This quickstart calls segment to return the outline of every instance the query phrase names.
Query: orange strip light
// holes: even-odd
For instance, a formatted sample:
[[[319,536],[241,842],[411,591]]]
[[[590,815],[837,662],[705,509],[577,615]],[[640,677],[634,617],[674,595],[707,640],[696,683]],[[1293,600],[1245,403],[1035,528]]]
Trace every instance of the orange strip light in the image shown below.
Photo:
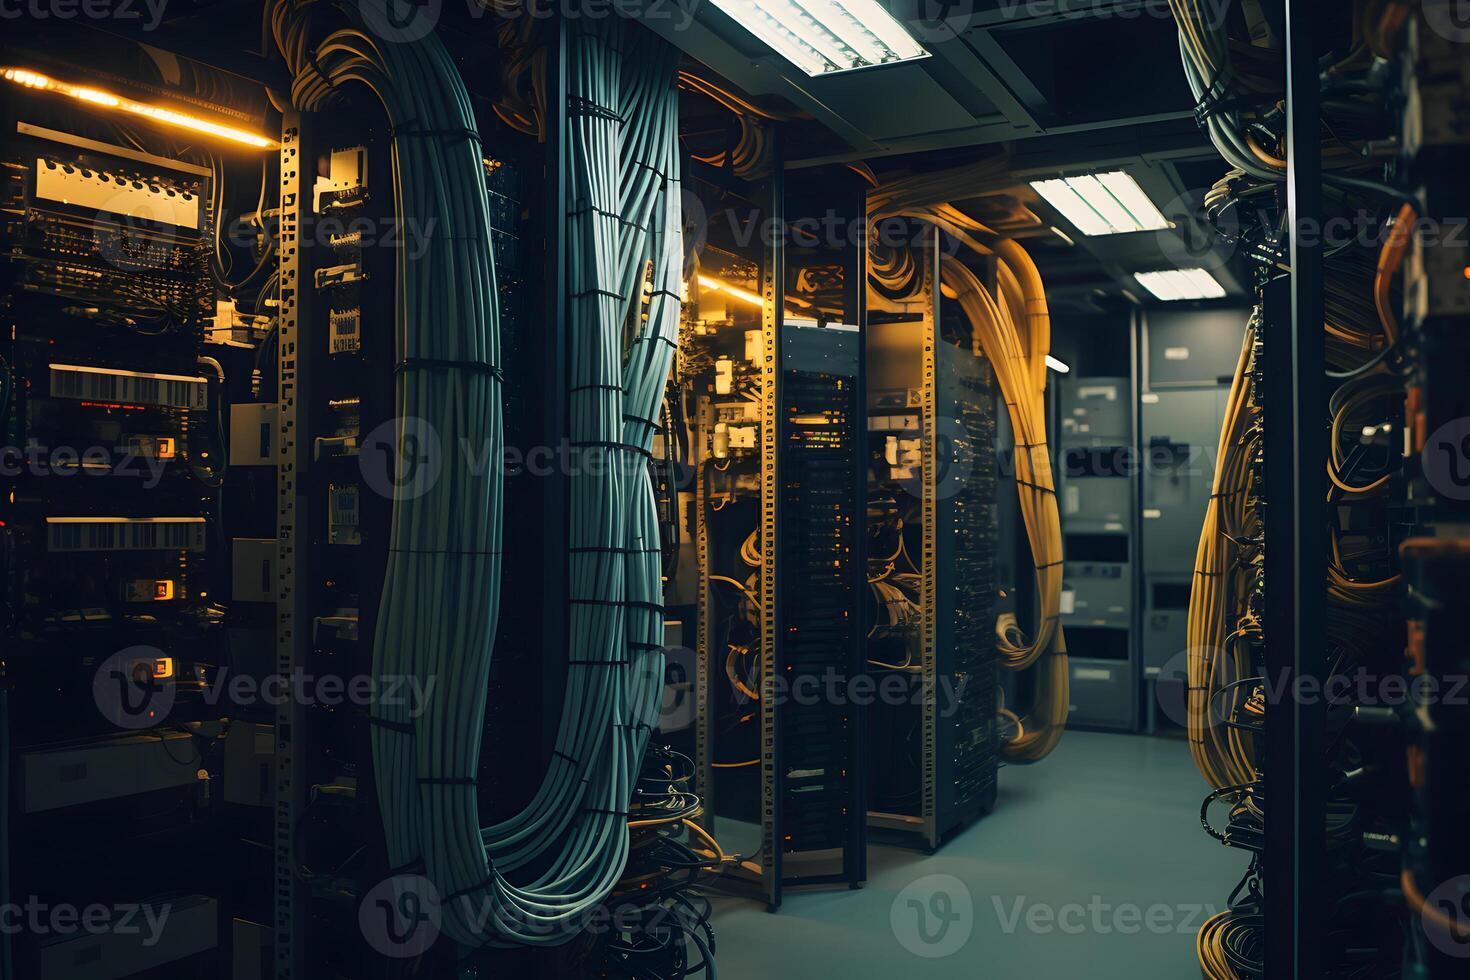
[[[163,107],[129,100],[94,88],[59,81],[42,74],[24,69],[7,67],[0,70],[0,74],[4,79],[29,89],[64,95],[90,105],[113,110],[202,134],[216,137],[259,149],[279,148],[278,142],[257,134]]]

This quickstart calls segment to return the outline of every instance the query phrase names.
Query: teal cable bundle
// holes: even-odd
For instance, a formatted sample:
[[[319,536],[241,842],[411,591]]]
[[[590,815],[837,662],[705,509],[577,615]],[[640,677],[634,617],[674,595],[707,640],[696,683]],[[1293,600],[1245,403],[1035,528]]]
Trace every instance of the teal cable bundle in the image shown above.
[[[521,814],[484,832],[485,843],[502,872],[517,869],[569,842],[535,884],[545,888],[574,868],[596,887],[564,896],[560,906],[517,905],[496,922],[501,931],[529,942],[563,942],[603,900],[621,875],[627,856],[627,811],[662,689],[662,587],[656,507],[646,465],[677,332],[681,238],[678,223],[676,54],[639,26],[615,18],[578,24],[568,43],[568,161],[572,197],[568,223],[568,314],[571,356],[569,383],[570,437],[582,463],[570,479],[569,577],[571,597],[568,672],[560,731],[549,772],[534,801]]]
[[[498,325],[483,164],[467,92],[446,52],[432,37],[416,44],[380,43],[358,25],[335,30],[312,46],[310,6],[280,2],[273,10],[272,27],[292,74],[292,104],[305,111],[325,110],[349,82],[367,86],[383,105],[393,129],[393,182],[399,227],[428,229],[427,250],[412,264],[400,249],[396,269],[395,356],[399,364],[395,393],[401,461],[416,450],[404,443],[428,428],[443,447],[488,446],[494,459],[502,453]],[[450,452],[439,478],[423,494],[398,494],[393,501],[388,563],[374,641],[373,674],[439,679],[424,714],[415,720],[404,703],[375,705],[372,748],[390,861],[403,868],[425,862],[450,833],[470,840],[478,830],[473,784],[446,781],[472,778],[478,766],[479,741],[460,738],[459,721],[482,712],[498,609],[501,535],[499,472],[474,472],[462,453]]]
[[[507,821],[481,829],[476,782],[501,574],[500,471],[475,471],[466,453],[446,452],[441,476],[425,493],[394,498],[389,564],[374,644],[374,675],[437,679],[436,693],[416,719],[405,705],[376,705],[371,744],[391,863],[424,873],[441,894],[443,931],[459,943],[560,943],[576,934],[619,881],[628,853],[627,812],[662,690],[659,530],[647,462],[677,332],[680,257],[675,51],[638,26],[614,17],[582,22],[569,42],[568,160],[574,197],[569,223],[570,436],[584,458],[572,477],[568,559],[571,631],[561,725],[549,770],[530,805]],[[355,22],[314,42],[309,5],[281,2],[272,10],[273,31],[293,75],[292,103],[305,111],[326,108],[345,82],[366,85],[384,105],[392,125],[395,196],[402,227],[433,229],[426,254],[410,265],[399,253],[396,322],[400,440],[427,424],[444,447],[488,446],[497,461],[502,453],[498,326],[482,158],[467,93],[448,55],[433,35],[411,43],[379,43]]]

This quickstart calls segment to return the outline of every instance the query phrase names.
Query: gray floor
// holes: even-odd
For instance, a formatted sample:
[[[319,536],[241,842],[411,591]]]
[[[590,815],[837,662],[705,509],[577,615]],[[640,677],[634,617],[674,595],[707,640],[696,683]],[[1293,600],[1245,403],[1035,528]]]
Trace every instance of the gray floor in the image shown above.
[[[1246,867],[1247,855],[1217,845],[1201,829],[1197,813],[1207,788],[1195,771],[1183,741],[1070,731],[1052,757],[1035,767],[1002,769],[997,810],[931,855],[883,845],[870,848],[869,881],[861,891],[788,891],[781,911],[773,915],[754,902],[716,899],[717,962],[722,980],[834,977],[850,980],[908,980],[913,976],[975,980],[1025,980],[1139,978],[1198,978],[1193,935],[1206,915],[1222,905]]]

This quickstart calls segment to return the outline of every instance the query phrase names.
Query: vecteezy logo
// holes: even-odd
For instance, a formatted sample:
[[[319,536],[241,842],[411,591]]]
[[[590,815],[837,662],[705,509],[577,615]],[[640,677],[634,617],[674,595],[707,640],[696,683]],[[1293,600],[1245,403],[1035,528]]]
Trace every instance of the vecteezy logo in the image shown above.
[[[934,959],[952,955],[964,947],[973,931],[974,921],[973,897],[963,881],[950,874],[933,874],[918,879],[901,890],[894,900],[890,912],[891,928],[900,945],[916,956]]]
[[[180,220],[171,210],[168,202],[179,199],[173,195],[156,194],[142,204],[125,192],[113,196],[97,214],[93,224],[93,240],[99,256],[111,266],[124,272],[142,272],[165,268],[172,252],[162,241],[155,227],[171,226]]]
[[[700,195],[687,186],[681,186],[680,195],[680,217],[682,228],[684,255],[687,257],[701,254],[709,236],[709,216]],[[689,269],[684,270],[687,277]]]
[[[975,471],[978,441],[967,428],[962,419],[940,416],[935,421],[933,455],[935,494],[938,499],[949,499],[964,491]],[[924,469],[922,451],[922,432],[918,429],[907,429],[894,434],[892,464],[903,473],[898,482],[905,492],[915,499],[923,499]]]
[[[159,678],[157,665],[166,660],[166,655],[156,647],[141,645],[127,648],[112,655],[99,666],[93,681],[94,700],[99,710],[108,721],[120,728],[134,730],[155,726],[167,717],[174,705],[176,691],[172,680]]]
[[[963,34],[969,27],[976,12],[976,0],[920,0],[913,17],[903,19],[904,29],[920,42],[937,42],[950,40]],[[1008,13],[1020,0],[1012,0],[1004,9]]]
[[[1423,0],[1422,8],[1425,21],[1433,31],[1451,42],[1464,42],[1470,39],[1470,0]]]
[[[1240,211],[1245,205],[1221,209],[1215,213],[1213,220],[1206,214],[1203,203],[1206,190],[1186,190],[1159,209],[1172,228],[1157,235],[1157,243],[1169,265],[1179,268],[1217,269],[1227,264],[1239,244],[1242,226]]]
[[[385,422],[374,428],[363,441],[359,451],[359,464],[365,481],[369,488],[381,496],[396,500],[413,500],[429,492],[437,483],[443,468],[442,444],[436,429],[424,419],[414,416]]]
[[[663,662],[663,688],[658,725],[659,731],[665,734],[686,729],[693,720],[695,703],[694,690],[697,667],[697,654],[688,647],[677,646],[665,648]]]
[[[365,26],[377,37],[393,43],[411,43],[421,40],[434,30],[441,16],[443,0],[359,0],[359,7]]]
[[[1441,425],[1427,438],[1421,453],[1421,463],[1425,478],[1438,495],[1454,500],[1470,500],[1470,417],[1460,417]]]
[[[1421,914],[1421,920],[1426,936],[1437,949],[1449,956],[1470,959],[1470,876],[1458,876],[1438,886],[1426,898]]]
[[[1234,659],[1224,649],[1207,646],[1199,656],[1203,664],[1214,664],[1210,674],[1214,678],[1212,693],[1195,692],[1201,698],[1209,697],[1208,704],[1198,704],[1195,710],[1200,712],[1200,724],[1213,730],[1229,723],[1238,701],[1250,692],[1249,685],[1235,683],[1238,673]],[[1154,686],[1159,713],[1176,725],[1184,727],[1190,724],[1190,699],[1189,670],[1192,650],[1182,650],[1175,654],[1159,669]]]
[[[422,955],[438,940],[442,921],[442,907],[439,894],[432,882],[420,875],[397,875],[381,882],[365,894],[359,907],[359,926],[366,941],[374,950],[389,958],[410,958]]]

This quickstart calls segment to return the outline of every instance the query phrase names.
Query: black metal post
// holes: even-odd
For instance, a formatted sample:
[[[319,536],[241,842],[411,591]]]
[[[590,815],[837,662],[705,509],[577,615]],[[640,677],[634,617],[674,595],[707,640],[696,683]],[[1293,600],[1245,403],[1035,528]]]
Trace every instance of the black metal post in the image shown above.
[[[1287,201],[1290,224],[1290,277],[1268,290],[1265,344],[1266,431],[1266,667],[1268,677],[1288,694],[1268,707],[1263,760],[1266,819],[1265,863],[1266,977],[1270,980],[1313,980],[1323,975],[1323,903],[1325,899],[1325,705],[1321,698],[1293,696],[1299,685],[1319,685],[1324,680],[1327,548],[1326,477],[1327,438],[1322,255],[1320,249],[1322,186],[1318,71],[1311,0],[1286,0]]]
[[[854,443],[852,484],[854,491],[851,537],[853,544],[849,572],[852,591],[859,605],[867,587],[867,567],[865,545],[867,540],[868,464],[867,425],[867,264],[866,183],[854,177],[851,199],[857,215],[863,222],[864,233],[860,241],[847,243],[846,293],[844,306],[858,328],[858,351],[852,426]],[[867,878],[868,744],[868,711],[860,706],[854,713],[854,747],[851,794],[848,809],[848,851],[844,858],[844,870],[850,887],[857,887]],[[867,639],[862,630],[853,628],[848,669],[849,678],[867,673]]]
[[[783,821],[784,780],[782,776],[781,711],[775,695],[775,677],[785,676],[784,624],[782,617],[783,563],[779,558],[784,539],[782,532],[782,458],[785,436],[783,395],[784,389],[785,230],[786,202],[783,131],[779,122],[771,126],[772,158],[776,162],[770,181],[770,223],[772,241],[768,244],[764,316],[771,327],[764,354],[762,438],[765,442],[761,467],[761,545],[764,558],[761,598],[767,609],[763,610],[761,713],[762,734],[763,882],[768,910],[774,911],[781,904],[784,872]]]
[[[276,614],[275,664],[278,677],[291,677],[307,663],[312,650],[313,535],[309,468],[312,456],[313,402],[305,393],[316,357],[311,335],[313,309],[312,254],[302,244],[310,239],[305,224],[312,220],[310,203],[315,158],[304,115],[293,110],[283,118],[280,158],[281,203],[280,238],[282,244],[277,366],[278,372]],[[286,698],[275,707],[273,843],[273,943],[275,980],[295,980],[306,976],[305,894],[298,871],[302,864],[299,827],[304,814],[308,777],[307,714],[302,699]]]
[[[545,157],[545,318],[542,399],[542,430],[546,447],[559,446],[567,434],[568,353],[566,295],[567,258],[565,245],[568,202],[568,178],[566,92],[567,21],[558,16],[554,37],[547,42],[547,107]],[[542,604],[542,650],[553,653],[543,657],[541,726],[544,761],[549,764],[549,748],[557,743],[566,670],[565,657],[556,653],[568,650],[569,574],[566,539],[571,516],[566,474],[555,467],[541,482],[544,549]]]

